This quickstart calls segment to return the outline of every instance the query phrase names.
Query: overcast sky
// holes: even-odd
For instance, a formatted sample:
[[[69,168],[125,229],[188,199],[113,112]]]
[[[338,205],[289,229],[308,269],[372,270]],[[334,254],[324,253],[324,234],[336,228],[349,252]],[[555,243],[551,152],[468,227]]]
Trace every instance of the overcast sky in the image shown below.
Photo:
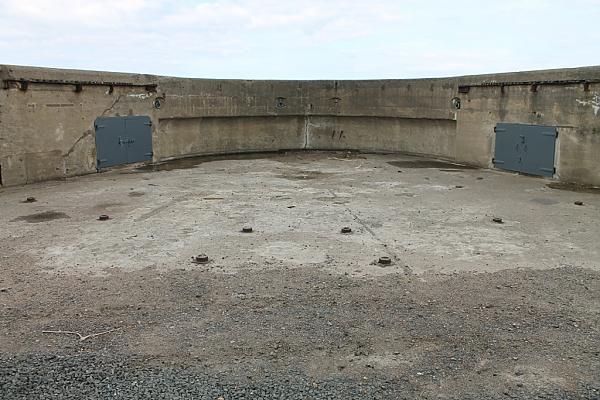
[[[147,73],[187,77],[271,79],[354,79],[427,77],[593,65],[600,65],[600,0],[455,0],[207,0],[0,0],[0,64],[10,64]]]

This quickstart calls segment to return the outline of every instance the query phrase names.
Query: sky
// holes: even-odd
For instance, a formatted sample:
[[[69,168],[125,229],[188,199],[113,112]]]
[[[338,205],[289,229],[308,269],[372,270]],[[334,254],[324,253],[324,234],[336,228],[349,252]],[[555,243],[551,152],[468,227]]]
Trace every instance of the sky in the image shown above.
[[[0,64],[6,64],[143,73],[186,77],[248,79],[362,79],[435,77],[595,65],[600,65],[600,0],[505,0],[499,1],[467,0],[134,0],[0,0]]]

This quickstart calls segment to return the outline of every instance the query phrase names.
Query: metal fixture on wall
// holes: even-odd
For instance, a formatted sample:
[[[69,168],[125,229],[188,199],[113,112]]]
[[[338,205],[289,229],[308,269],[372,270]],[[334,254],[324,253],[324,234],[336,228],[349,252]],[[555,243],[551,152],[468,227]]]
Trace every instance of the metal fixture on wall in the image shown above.
[[[154,99],[153,105],[155,109],[159,109],[161,108],[163,103],[164,103],[165,99],[164,97],[158,97]]]
[[[73,85],[76,92],[80,92],[83,90],[83,86],[108,86],[113,89],[115,86],[126,87],[144,87],[147,92],[156,92],[158,85],[154,83],[148,84],[142,84],[127,82],[116,82],[94,81],[57,80],[30,78],[20,78],[16,79],[3,79],[3,88],[7,90],[15,86],[24,91],[28,89],[30,84],[62,85]]]
[[[451,101],[452,107],[457,110],[461,108],[461,99],[457,97],[454,97]]]
[[[287,106],[286,99],[287,98],[281,97],[277,97],[276,102],[276,108],[281,109],[286,107]]]
[[[587,80],[583,79],[577,80],[551,80],[529,81],[509,81],[503,82],[499,81],[487,82],[472,84],[458,85],[458,93],[469,93],[471,88],[476,87],[499,87],[503,88],[506,86],[530,86],[530,90],[533,92],[537,91],[539,86],[544,85],[578,85],[582,84],[584,91],[589,91],[591,83],[600,83],[600,79]]]

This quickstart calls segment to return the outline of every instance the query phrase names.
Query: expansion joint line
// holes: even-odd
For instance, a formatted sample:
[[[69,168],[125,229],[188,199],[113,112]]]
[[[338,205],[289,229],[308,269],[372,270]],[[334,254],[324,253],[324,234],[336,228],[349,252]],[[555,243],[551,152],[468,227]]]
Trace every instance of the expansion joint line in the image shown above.
[[[304,139],[303,149],[307,149],[309,145],[309,138],[310,120],[310,116],[308,115],[306,115],[305,120]]]
[[[387,243],[382,239],[355,213],[348,207],[344,206],[346,212],[351,215],[354,220],[358,223],[383,247],[388,254],[390,256],[397,262],[401,261],[399,255],[389,247]],[[412,270],[408,266],[402,265],[402,267],[405,273],[411,274]],[[330,193],[334,198],[334,199],[338,198],[337,194],[331,189],[327,189]]]

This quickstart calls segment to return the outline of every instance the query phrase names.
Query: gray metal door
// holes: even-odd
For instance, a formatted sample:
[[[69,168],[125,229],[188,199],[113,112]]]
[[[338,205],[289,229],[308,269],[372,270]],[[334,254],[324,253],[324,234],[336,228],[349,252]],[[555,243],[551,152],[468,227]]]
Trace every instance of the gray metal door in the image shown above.
[[[127,117],[99,117],[95,122],[97,161],[97,170],[112,166],[151,160],[153,155],[152,150],[152,136],[151,121],[149,117],[145,116],[131,116]]]
[[[542,176],[553,176],[554,172],[555,146],[557,134],[557,129],[554,127],[534,125],[500,123],[495,127],[496,137],[495,157],[493,161],[496,167],[507,170]]]

